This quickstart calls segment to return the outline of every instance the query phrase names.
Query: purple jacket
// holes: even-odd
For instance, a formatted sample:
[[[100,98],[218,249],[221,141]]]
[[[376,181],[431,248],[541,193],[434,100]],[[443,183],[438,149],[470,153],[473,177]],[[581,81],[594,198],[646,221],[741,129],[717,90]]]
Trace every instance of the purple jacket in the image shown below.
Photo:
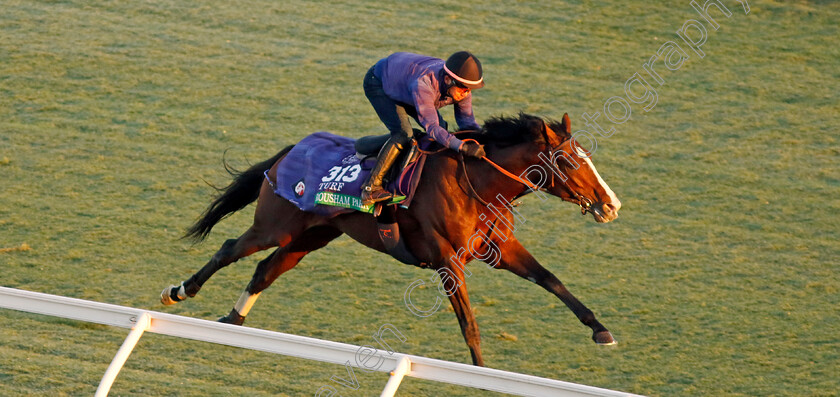
[[[439,125],[437,109],[453,103],[453,99],[446,95],[443,66],[445,61],[437,58],[404,52],[398,52],[378,61],[374,67],[374,75],[382,81],[384,91],[392,100],[412,105],[416,108],[420,123],[435,141],[454,150],[458,150],[463,142]],[[479,129],[472,110],[471,92],[462,101],[455,103],[454,112],[456,122],[460,129]]]

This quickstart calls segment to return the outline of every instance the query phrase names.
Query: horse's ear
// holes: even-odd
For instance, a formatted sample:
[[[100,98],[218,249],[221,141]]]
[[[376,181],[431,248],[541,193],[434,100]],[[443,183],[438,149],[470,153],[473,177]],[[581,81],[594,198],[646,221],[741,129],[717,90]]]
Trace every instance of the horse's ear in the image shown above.
[[[556,132],[551,129],[547,123],[543,123],[543,127],[546,135],[545,136],[547,140],[547,144],[551,147],[558,147],[561,143],[561,139],[557,136]]]
[[[565,132],[565,133],[570,134],[571,132],[570,119],[568,113],[564,113],[561,124]]]

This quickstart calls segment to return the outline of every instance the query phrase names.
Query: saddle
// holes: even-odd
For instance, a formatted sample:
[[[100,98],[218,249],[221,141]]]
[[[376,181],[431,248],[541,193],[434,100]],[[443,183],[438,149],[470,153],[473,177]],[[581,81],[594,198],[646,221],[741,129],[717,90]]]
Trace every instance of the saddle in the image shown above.
[[[373,206],[363,205],[360,198],[362,186],[369,176],[376,159],[376,154],[389,136],[377,136],[367,137],[357,140],[325,132],[318,132],[307,136],[292,148],[277,168],[276,175],[275,193],[298,206],[303,211],[312,212],[331,217],[343,213],[355,211],[373,213]],[[403,158],[393,167],[387,178],[386,188],[397,196],[392,203],[398,203],[405,207],[409,206],[420,178],[425,158],[417,149],[417,145],[412,145],[411,149],[403,151]]]

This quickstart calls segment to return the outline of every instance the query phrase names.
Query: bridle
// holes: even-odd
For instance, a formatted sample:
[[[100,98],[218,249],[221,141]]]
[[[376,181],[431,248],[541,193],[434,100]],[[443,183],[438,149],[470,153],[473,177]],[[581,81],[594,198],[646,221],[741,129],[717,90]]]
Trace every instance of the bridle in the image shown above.
[[[546,186],[539,186],[512,173],[483,155],[480,160],[483,160],[507,177],[525,185],[528,189],[520,193],[515,197],[521,197],[531,192],[540,190],[545,191],[555,186],[555,180],[554,169],[550,174],[550,183]],[[579,205],[582,215],[586,215],[587,212],[593,213],[592,205],[593,201],[568,188],[571,197],[561,197],[562,200]],[[470,190],[472,196],[485,206],[489,205],[487,201],[480,197],[470,180],[466,167],[463,154],[459,153],[459,158],[465,179]],[[551,159],[551,153],[559,147],[559,145],[555,147],[548,145],[546,151],[548,155],[547,158]],[[555,164],[551,164],[552,167],[560,168]]]

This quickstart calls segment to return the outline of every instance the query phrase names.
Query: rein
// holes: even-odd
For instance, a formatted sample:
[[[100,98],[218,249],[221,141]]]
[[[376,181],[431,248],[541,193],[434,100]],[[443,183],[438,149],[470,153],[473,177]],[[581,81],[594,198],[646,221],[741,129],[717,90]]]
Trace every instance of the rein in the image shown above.
[[[529,187],[533,192],[542,188],[527,180],[520,178],[502,167],[485,156],[480,158],[488,163],[501,173],[506,176],[510,178],[518,181],[524,184]],[[552,187],[553,185],[553,179],[552,181]]]

